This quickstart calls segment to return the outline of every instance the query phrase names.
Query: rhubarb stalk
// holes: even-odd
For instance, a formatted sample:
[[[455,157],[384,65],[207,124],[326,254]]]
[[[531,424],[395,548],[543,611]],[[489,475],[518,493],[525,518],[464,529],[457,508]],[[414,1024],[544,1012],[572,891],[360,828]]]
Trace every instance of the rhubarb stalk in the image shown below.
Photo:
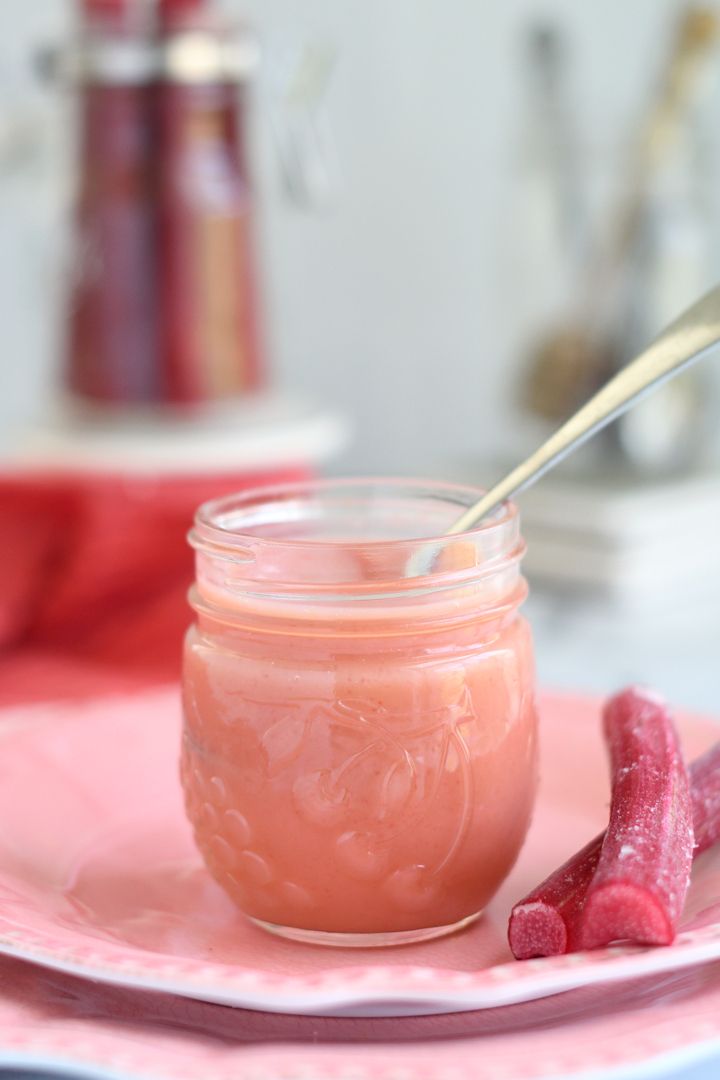
[[[513,955],[518,959],[556,955],[585,947],[581,939],[581,917],[590,886],[596,874],[605,837],[604,832],[591,841],[514,907],[511,916],[508,936]],[[690,770],[692,812],[695,840],[694,856],[699,855],[720,840],[720,742],[697,759]],[[665,718],[658,721],[664,729],[670,717],[656,696],[632,689],[619,695],[608,703],[606,713],[616,708],[633,710],[641,707],[659,711]]]

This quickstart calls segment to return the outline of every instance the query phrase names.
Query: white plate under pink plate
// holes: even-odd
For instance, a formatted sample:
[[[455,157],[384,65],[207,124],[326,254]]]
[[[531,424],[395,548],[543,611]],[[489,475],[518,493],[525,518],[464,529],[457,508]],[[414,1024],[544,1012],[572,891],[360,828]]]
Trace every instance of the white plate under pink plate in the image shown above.
[[[160,991],[244,1008],[291,1013],[381,1016],[477,1010],[535,999],[579,987],[668,972],[720,958],[720,854],[711,851],[697,861],[681,933],[673,947],[658,949],[615,949],[521,963],[511,960],[504,935],[511,903],[603,826],[609,797],[596,701],[548,695],[541,700],[541,789],[533,827],[517,866],[478,924],[451,938],[388,950],[338,950],[300,945],[271,937],[245,921],[203,869],[184,819],[176,771],[180,718],[177,692],[165,690],[80,704],[7,710],[0,718],[0,952],[108,983]],[[681,718],[683,742],[690,758],[720,736],[712,721]]]

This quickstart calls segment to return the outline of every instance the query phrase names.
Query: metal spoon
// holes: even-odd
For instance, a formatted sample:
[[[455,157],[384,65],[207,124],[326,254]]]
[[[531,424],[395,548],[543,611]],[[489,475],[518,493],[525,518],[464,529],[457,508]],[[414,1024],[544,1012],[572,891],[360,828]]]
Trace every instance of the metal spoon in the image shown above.
[[[720,343],[720,286],[716,286],[688,309],[656,338],[641,354],[622,369],[528,458],[497,483],[476,503],[465,511],[448,530],[448,534],[457,534],[470,529],[512,495],[526,488],[567,455],[624,412],[650,390],[678,373],[711,347]],[[433,554],[422,548],[408,562],[407,577],[428,573],[432,566]]]

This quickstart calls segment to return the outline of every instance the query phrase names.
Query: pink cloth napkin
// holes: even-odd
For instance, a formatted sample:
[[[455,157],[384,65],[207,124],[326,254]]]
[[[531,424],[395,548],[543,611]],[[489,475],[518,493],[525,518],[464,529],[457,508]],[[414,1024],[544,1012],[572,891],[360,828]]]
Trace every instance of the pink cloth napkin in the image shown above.
[[[0,704],[88,695],[174,678],[178,675],[181,640],[190,618],[186,595],[193,573],[193,559],[185,538],[198,504],[206,499],[249,487],[308,478],[308,469],[297,467],[263,473],[181,476],[28,473],[0,476]]]

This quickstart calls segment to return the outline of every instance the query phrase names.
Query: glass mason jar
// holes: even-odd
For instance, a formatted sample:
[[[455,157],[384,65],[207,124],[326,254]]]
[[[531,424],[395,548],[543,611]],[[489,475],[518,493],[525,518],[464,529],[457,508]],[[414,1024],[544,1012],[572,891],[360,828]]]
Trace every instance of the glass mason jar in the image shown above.
[[[478,916],[514,864],[529,825],[536,787],[536,726],[533,653],[529,627],[517,611],[527,592],[518,565],[524,549],[515,506],[508,503],[473,532],[445,536],[453,520],[482,494],[476,489],[416,481],[316,481],[217,499],[200,507],[190,539],[196,551],[197,580],[190,597],[198,619],[186,638],[184,666],[184,729],[181,768],[187,811],[208,870],[248,917],[269,930],[299,940],[342,945],[383,945],[435,937],[461,927]],[[422,576],[407,576],[410,557]]]

